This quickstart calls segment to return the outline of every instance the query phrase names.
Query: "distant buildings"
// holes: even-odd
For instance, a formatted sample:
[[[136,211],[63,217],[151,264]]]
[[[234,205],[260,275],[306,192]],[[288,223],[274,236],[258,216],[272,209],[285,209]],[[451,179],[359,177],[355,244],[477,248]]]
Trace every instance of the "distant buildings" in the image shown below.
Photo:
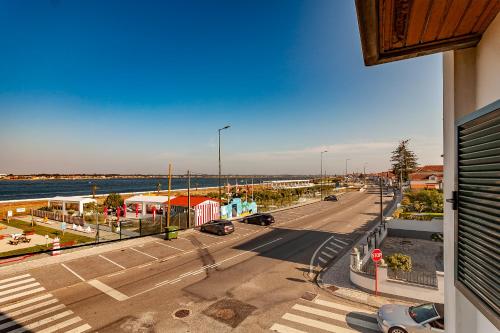
[[[443,181],[443,165],[427,165],[417,169],[415,172],[409,175],[409,182],[411,190],[431,189],[442,189]]]
[[[0,179],[7,177],[7,174],[0,173]]]

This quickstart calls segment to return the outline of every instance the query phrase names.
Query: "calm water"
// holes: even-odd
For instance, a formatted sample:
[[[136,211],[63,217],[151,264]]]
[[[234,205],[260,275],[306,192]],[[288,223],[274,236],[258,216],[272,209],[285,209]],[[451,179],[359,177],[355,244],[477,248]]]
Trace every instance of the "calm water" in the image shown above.
[[[167,190],[168,186],[168,179],[164,178],[150,178],[146,179],[107,179],[85,180],[35,180],[31,181],[23,180],[0,180],[0,201],[5,200],[22,199],[45,198],[60,195],[64,196],[83,195],[90,195],[92,183],[97,185],[96,194],[105,194],[113,192],[121,193],[132,192],[156,191],[158,182],[160,182],[162,190]],[[218,178],[191,178],[191,188],[217,186]],[[187,179],[172,179],[172,189],[180,189],[187,188]],[[247,183],[251,184],[252,178],[237,178],[238,184],[243,185]],[[254,185],[266,180],[277,180],[277,178],[253,178]],[[229,181],[233,186],[237,179],[230,179]],[[227,180],[223,179],[221,183],[225,184]],[[303,179],[301,176],[296,179]]]

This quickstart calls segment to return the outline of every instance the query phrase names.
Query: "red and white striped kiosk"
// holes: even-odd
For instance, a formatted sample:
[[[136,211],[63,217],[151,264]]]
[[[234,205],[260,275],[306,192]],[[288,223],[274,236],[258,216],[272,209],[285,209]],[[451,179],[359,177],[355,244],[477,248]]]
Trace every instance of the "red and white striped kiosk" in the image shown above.
[[[211,220],[218,219],[219,215],[220,206],[219,202],[212,199],[212,198],[201,196],[192,196],[190,199],[190,207],[194,210],[195,214],[195,226],[199,226]],[[188,196],[180,196],[171,200],[170,203],[172,207],[188,207]]]

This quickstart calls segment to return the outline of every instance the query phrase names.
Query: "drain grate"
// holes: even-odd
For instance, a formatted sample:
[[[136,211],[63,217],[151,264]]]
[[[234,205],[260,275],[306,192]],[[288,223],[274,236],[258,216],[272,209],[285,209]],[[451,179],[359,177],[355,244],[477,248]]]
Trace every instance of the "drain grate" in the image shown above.
[[[301,297],[303,299],[309,301],[313,301],[317,296],[317,294],[309,292],[305,292]]]
[[[174,312],[174,317],[177,318],[184,318],[190,315],[190,310],[186,309],[180,309]]]
[[[214,303],[204,310],[203,313],[208,316],[218,321],[228,325],[235,328],[249,315],[257,308],[253,305],[247,304],[235,299],[223,299]]]
[[[329,289],[329,290],[334,292],[338,290],[339,288],[333,285],[330,286],[326,288]]]

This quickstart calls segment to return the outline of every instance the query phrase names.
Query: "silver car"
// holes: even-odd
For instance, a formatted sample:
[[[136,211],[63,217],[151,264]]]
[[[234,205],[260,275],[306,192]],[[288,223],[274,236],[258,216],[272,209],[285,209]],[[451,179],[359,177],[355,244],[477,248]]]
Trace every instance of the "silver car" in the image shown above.
[[[386,304],[379,308],[377,315],[377,319],[380,330],[385,333],[419,333],[444,332],[444,305],[437,303],[429,303],[416,306],[407,306],[395,304]]]

